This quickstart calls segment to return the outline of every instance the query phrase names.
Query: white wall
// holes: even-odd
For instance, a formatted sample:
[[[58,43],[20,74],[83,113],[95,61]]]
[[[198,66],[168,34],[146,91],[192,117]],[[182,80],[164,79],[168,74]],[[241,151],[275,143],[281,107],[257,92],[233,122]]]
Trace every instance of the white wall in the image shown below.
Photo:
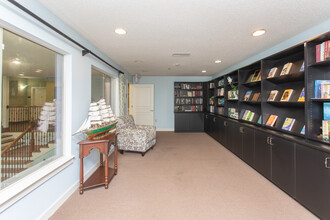
[[[0,1],[0,26],[36,41],[52,49],[65,55],[66,76],[68,74],[72,76],[72,82],[68,92],[72,94],[72,111],[68,118],[72,128],[71,133],[77,130],[87,116],[89,104],[91,99],[91,67],[92,65],[117,78],[118,73],[102,62],[90,55],[83,57],[81,54],[81,49],[71,43],[52,31],[6,1]],[[76,187],[79,180],[79,157],[77,140],[73,137],[71,142],[72,148],[72,153],[75,158],[73,163],[62,171],[40,186],[8,208],[0,214],[0,219],[37,219],[50,209],[67,191],[72,189],[72,187]],[[31,1],[20,2],[36,12],[40,17],[51,19],[54,17],[37,2]],[[86,172],[92,169],[98,163],[99,157],[98,151],[95,151],[84,160],[84,168]],[[57,25],[67,34],[74,33],[69,27],[58,21]],[[89,46],[96,53],[101,54],[95,47]],[[84,41],[83,37],[78,37],[78,40]],[[105,55],[101,55],[107,60],[111,62]]]

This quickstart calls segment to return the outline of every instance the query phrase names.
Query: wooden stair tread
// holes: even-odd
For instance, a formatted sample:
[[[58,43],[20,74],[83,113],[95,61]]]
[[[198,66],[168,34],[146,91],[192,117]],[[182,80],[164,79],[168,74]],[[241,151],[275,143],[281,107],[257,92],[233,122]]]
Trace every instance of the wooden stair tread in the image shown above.
[[[1,165],[7,165],[22,164],[27,164],[33,161],[34,160],[27,160],[29,159],[24,160],[18,159],[20,160],[12,160],[8,159],[6,160],[2,159]]]
[[[2,134],[1,137],[2,139],[10,137],[14,136],[13,135],[7,134]]]
[[[28,168],[1,168],[1,172],[2,174],[9,173],[18,173],[23,171],[27,169]]]
[[[1,144],[4,144],[13,142],[15,139],[13,138],[9,138],[7,139],[3,139],[1,140]]]

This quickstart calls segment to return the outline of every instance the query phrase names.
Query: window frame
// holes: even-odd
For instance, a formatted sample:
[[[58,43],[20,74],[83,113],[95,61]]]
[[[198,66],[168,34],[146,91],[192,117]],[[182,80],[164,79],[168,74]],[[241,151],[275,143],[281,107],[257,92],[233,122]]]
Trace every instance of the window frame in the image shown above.
[[[74,157],[71,152],[72,147],[71,145],[72,137],[71,139],[72,125],[72,54],[59,48],[53,44],[45,41],[38,37],[0,19],[0,29],[5,29],[29,40],[35,43],[43,46],[63,56],[63,63],[62,82],[63,86],[62,95],[62,122],[61,127],[62,139],[62,143],[59,143],[59,146],[62,146],[62,155],[31,173],[14,183],[0,190],[0,213],[1,213],[19,200],[54,176],[61,171],[73,163]],[[2,70],[1,72],[1,79],[2,77]],[[0,94],[2,94],[1,90]]]

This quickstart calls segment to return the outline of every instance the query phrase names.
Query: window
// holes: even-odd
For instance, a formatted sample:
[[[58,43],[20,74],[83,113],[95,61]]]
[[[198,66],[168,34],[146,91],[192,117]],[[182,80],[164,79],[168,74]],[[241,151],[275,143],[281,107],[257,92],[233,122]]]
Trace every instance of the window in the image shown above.
[[[51,50],[11,32],[0,28],[0,42],[2,46],[0,53],[2,68],[1,74],[2,80],[1,121],[2,130],[1,139],[1,155],[0,159],[1,171],[0,190],[33,172],[52,161],[62,156],[63,143],[62,142],[62,94],[63,56]]]
[[[91,90],[92,90],[91,95],[92,102],[95,102],[101,99],[105,99],[107,105],[111,105],[111,77],[103,73],[94,67],[92,67],[92,71]]]

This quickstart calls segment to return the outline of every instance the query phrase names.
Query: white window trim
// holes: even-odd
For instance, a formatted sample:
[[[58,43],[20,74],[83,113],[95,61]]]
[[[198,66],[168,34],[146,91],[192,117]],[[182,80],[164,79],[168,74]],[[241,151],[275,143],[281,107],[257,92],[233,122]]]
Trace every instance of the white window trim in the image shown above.
[[[41,185],[68,166],[73,163],[74,156],[72,156],[71,149],[72,114],[72,55],[71,55],[52,45],[51,46],[35,36],[28,35],[23,31],[11,26],[3,25],[2,26],[0,21],[0,28],[4,28],[33,41],[53,50],[63,56],[63,71],[62,76],[63,82],[62,101],[63,99],[62,110],[62,139],[63,137],[62,145],[62,156],[53,161],[14,183],[0,190],[0,214],[2,212],[32,191]]]

